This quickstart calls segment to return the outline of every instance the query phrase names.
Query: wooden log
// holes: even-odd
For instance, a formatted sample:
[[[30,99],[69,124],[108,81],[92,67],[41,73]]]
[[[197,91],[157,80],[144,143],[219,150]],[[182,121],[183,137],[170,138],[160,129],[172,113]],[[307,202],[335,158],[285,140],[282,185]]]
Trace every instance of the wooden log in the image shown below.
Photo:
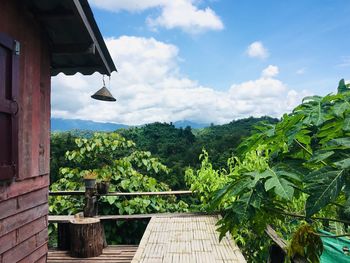
[[[81,219],[75,219],[70,222],[70,231],[71,235],[70,244],[71,244],[70,251],[71,256],[81,258],[94,257],[98,256],[102,254],[104,242],[103,239],[103,232],[100,220],[93,218],[85,218]]]

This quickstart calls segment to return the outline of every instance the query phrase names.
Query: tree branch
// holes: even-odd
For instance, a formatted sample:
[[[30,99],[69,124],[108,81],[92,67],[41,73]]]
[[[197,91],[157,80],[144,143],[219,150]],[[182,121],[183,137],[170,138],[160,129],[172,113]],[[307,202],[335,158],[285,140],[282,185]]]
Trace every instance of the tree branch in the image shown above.
[[[304,150],[311,156],[313,155],[311,151],[309,150],[304,146],[296,139],[293,140]],[[319,161],[326,166],[328,166],[328,164],[322,160],[323,161]]]
[[[297,218],[310,219],[315,220],[330,221],[337,222],[341,223],[350,224],[350,221],[338,219],[332,218],[321,217],[317,217],[313,216],[309,218],[303,215],[298,214],[284,211],[280,209],[268,209],[284,215]]]

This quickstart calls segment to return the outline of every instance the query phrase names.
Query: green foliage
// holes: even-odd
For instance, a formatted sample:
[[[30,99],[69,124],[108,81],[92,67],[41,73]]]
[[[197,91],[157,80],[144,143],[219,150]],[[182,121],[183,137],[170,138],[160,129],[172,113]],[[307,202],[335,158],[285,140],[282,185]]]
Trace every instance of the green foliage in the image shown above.
[[[274,213],[266,214],[262,209],[260,213],[251,214],[248,221],[247,213],[255,213],[254,207],[263,206],[264,196],[258,195],[258,190],[263,188],[263,182],[272,176],[267,174],[263,175],[255,171],[264,171],[268,166],[266,156],[259,154],[255,151],[246,154],[246,159],[241,160],[237,157],[230,158],[227,163],[227,169],[214,170],[208,159],[208,154],[204,151],[202,155],[202,166],[196,173],[191,169],[187,170],[186,177],[192,189],[196,191],[202,204],[203,208],[209,211],[217,210],[226,211],[223,215],[223,219],[219,221],[220,225],[223,221],[232,223],[232,225],[225,224],[220,226],[221,239],[228,230],[237,241],[239,245],[243,246],[243,251],[247,259],[256,259],[256,262],[264,262],[264,253],[259,253],[262,250],[268,251],[266,245],[268,241],[262,234],[264,227],[258,219],[262,216],[271,218],[271,222],[275,222],[277,218]],[[251,231],[250,225],[257,227],[260,231]],[[232,228],[236,224],[241,226],[238,228]],[[247,186],[252,186],[251,190],[247,190]]]
[[[144,151],[148,151],[161,160],[161,162],[168,166],[171,172],[166,174],[160,174],[154,175],[156,179],[167,184],[175,189],[184,189],[185,185],[184,180],[184,171],[186,166],[192,164],[190,161],[192,158],[189,151],[195,140],[195,136],[193,135],[190,127],[177,129],[172,124],[160,123],[146,124],[145,126],[118,130],[118,133],[131,140],[135,141],[138,149]]]
[[[266,127],[261,127],[261,131],[245,141],[240,147],[241,150],[253,149],[258,145],[265,145],[265,151],[269,152],[271,157],[270,161],[273,165],[277,165],[280,161],[294,169],[292,172],[296,175],[298,170],[305,175],[303,182],[304,184],[303,191],[310,194],[306,204],[306,215],[309,217],[318,212],[328,204],[335,201],[347,183],[346,178],[350,166],[349,157],[350,152],[349,135],[347,124],[350,117],[350,91],[342,80],[339,85],[338,92],[336,95],[331,94],[324,97],[315,96],[305,98],[302,104],[295,108],[292,113],[283,117],[281,121],[274,126]]]
[[[229,180],[227,172],[225,169],[218,171],[213,169],[212,165],[209,161],[209,157],[207,152],[204,149],[199,158],[201,161],[201,166],[199,170],[195,171],[189,167],[185,173],[185,178],[186,182],[190,187],[191,191],[195,192],[200,202],[199,210],[203,211],[207,210],[212,197],[212,194],[219,189],[221,189]]]
[[[167,191],[171,190],[166,184],[157,182],[152,176],[162,173],[168,173],[167,167],[162,164],[148,152],[137,151],[133,142],[125,139],[120,135],[116,133],[96,133],[90,138],[77,138],[75,141],[75,148],[65,154],[68,160],[70,160],[71,167],[65,167],[60,169],[61,178],[51,185],[51,190],[55,191],[62,190],[83,190],[83,175],[88,171],[92,171],[97,174],[98,178],[105,178],[107,174],[110,179],[110,191],[133,192]],[[144,197],[126,198],[111,196],[102,196],[99,200],[99,210],[101,214],[143,214],[159,212],[175,212],[187,211],[187,204],[181,201],[177,201],[176,196],[164,197]],[[51,214],[73,214],[81,211],[83,207],[82,198],[78,198],[57,196],[58,197],[50,197],[50,204],[49,208]],[[115,222],[105,226],[110,229],[107,237],[112,244],[120,241],[120,237],[116,236],[122,225],[115,226]],[[129,230],[137,230],[138,226],[129,224]],[[135,242],[135,240],[130,240],[127,242]],[[134,235],[129,233],[130,236]]]
[[[73,150],[75,146],[74,142],[77,137],[71,133],[69,132],[62,133],[58,133],[54,132],[55,133],[51,133],[50,156],[51,154],[50,167],[50,182],[52,183],[56,181],[59,177],[59,168],[63,167],[67,167],[69,165],[69,161],[65,158],[65,155],[66,151]]]
[[[207,150],[209,155],[211,156],[211,161],[215,169],[219,169],[227,165],[227,160],[233,156],[238,154],[236,149],[241,142],[247,137],[251,135],[253,131],[253,127],[259,123],[272,124],[277,122],[277,119],[265,116],[265,117],[256,118],[252,117],[231,121],[230,123],[221,125],[212,125],[206,128],[198,130],[195,130],[196,140],[192,150],[194,156],[198,156],[203,148]]]
[[[188,166],[198,168],[202,162],[197,159],[204,147],[211,157],[211,161],[213,168],[218,169],[225,166],[228,159],[236,152],[236,148],[243,139],[251,134],[252,128],[256,123],[263,121],[267,123],[274,123],[278,120],[268,117],[254,118],[252,117],[235,121],[222,125],[212,125],[206,128],[193,130],[189,127],[176,129],[173,124],[159,123],[148,124],[141,127],[117,130],[124,137],[134,141],[139,149],[145,151],[149,151],[170,169],[171,173],[164,175],[158,175],[156,179],[167,184],[174,189],[183,189],[186,187],[184,175],[185,171]]]
[[[339,85],[337,94],[330,94],[324,97],[314,96],[305,98],[302,103],[289,114],[285,114],[277,124],[263,123],[256,126],[257,132],[242,142],[237,149],[241,161],[234,164],[240,172],[236,175],[228,174],[230,180],[219,190],[212,194],[208,193],[207,199],[211,199],[211,209],[221,209],[224,218],[219,222],[219,228],[222,237],[227,231],[243,235],[241,231],[242,226],[255,233],[262,234],[267,224],[283,229],[287,239],[298,225],[290,225],[284,215],[292,215],[296,213],[307,216],[308,220],[316,214],[322,217],[334,217],[336,210],[340,216],[348,216],[350,200],[350,184],[349,180],[350,156],[349,124],[350,116],[350,93],[349,86],[342,80]],[[246,243],[260,251],[255,259],[250,258],[251,261],[261,262],[265,244],[256,244],[256,240],[251,240],[252,235],[245,235],[250,239]],[[316,260],[319,248],[315,242],[312,247],[308,247],[305,253],[311,260]],[[297,241],[308,241],[311,236],[302,236],[306,239]],[[310,221],[314,226],[323,227],[319,224]],[[257,160],[263,165],[255,167]],[[245,165],[241,168],[244,162],[252,165]],[[253,154],[254,158],[246,159]],[[232,202],[227,205],[227,199]],[[328,222],[323,224],[328,227]],[[260,248],[254,245],[262,245]]]

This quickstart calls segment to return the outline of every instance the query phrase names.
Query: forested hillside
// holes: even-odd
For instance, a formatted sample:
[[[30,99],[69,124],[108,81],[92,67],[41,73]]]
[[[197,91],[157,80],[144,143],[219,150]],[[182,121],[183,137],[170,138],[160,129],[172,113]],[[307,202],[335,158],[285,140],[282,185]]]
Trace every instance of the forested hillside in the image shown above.
[[[269,117],[255,118],[251,117],[235,121],[222,125],[212,125],[206,128],[192,130],[188,125],[185,129],[177,128],[172,124],[162,123],[153,123],[140,127],[118,130],[118,132],[128,139],[134,141],[140,150],[149,151],[171,169],[171,173],[165,178],[156,178],[159,180],[166,183],[174,189],[182,189],[186,188],[184,181],[184,171],[188,166],[197,167],[200,163],[198,157],[204,147],[209,152],[214,168],[225,167],[227,159],[235,153],[235,149],[242,139],[250,135],[253,129],[253,126],[262,121],[276,124],[277,120]]]
[[[196,168],[201,164],[198,157],[203,148],[207,150],[211,157],[212,164],[215,168],[224,167],[228,158],[236,152],[236,148],[243,138],[250,136],[254,125],[262,121],[275,124],[278,120],[268,117],[257,118],[249,117],[251,118],[242,119],[222,125],[211,125],[210,127],[199,129],[192,129],[188,126],[185,128],[176,128],[174,124],[160,123],[153,123],[138,127],[116,130],[124,137],[135,142],[137,150],[149,151],[170,169],[169,173],[165,175],[164,174],[156,175],[156,179],[167,184],[173,189],[185,189],[184,174],[187,167],[190,166]],[[51,182],[56,181],[59,176],[58,171],[60,167],[66,167],[71,164],[64,156],[65,152],[73,149],[75,139],[79,137],[91,137],[93,132],[74,130],[70,132],[58,133],[53,133],[51,137]]]

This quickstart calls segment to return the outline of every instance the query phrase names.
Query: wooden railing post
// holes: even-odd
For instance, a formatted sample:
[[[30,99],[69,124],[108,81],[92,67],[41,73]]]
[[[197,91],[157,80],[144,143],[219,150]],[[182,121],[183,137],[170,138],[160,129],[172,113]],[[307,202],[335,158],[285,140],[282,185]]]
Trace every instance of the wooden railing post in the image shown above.
[[[97,205],[96,186],[95,183],[93,184],[85,184],[85,200],[84,213],[84,217],[92,217],[97,216],[98,212]]]

